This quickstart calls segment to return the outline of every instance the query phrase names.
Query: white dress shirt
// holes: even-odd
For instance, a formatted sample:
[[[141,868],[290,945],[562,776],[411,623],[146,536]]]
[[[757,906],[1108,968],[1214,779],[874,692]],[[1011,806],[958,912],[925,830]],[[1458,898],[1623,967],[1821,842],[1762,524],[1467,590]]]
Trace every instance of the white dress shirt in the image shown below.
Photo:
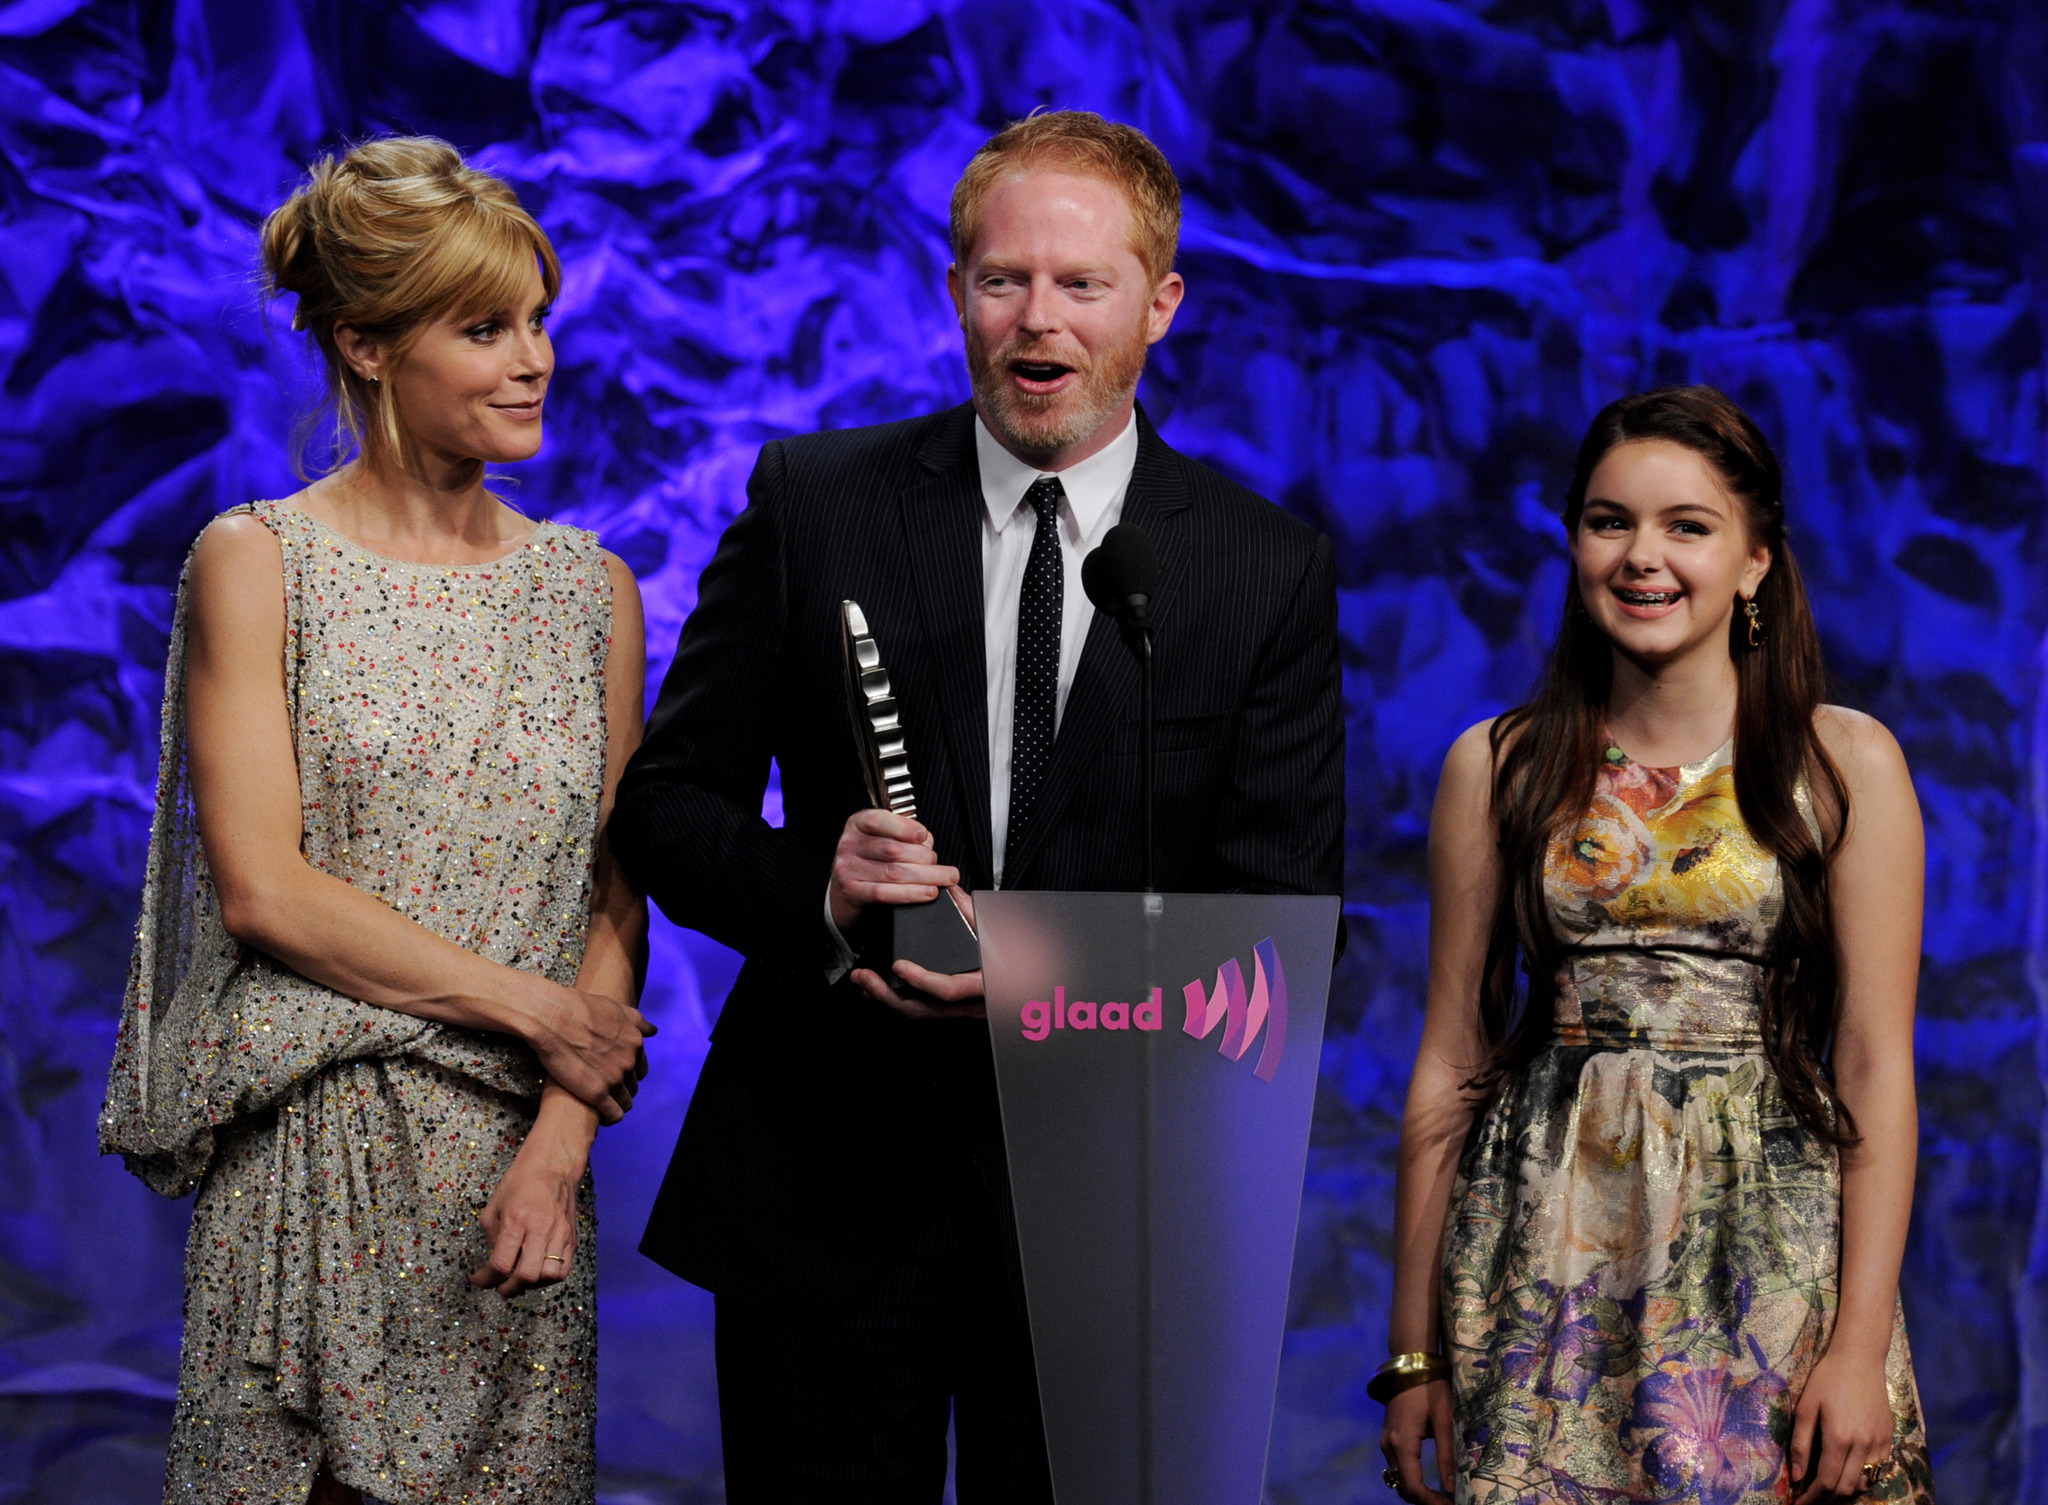
[[[982,537],[987,710],[993,874],[996,888],[1002,884],[1009,813],[1019,606],[1024,575],[1038,524],[1036,514],[1023,500],[1027,489],[1044,474],[1007,451],[976,416],[976,449],[986,513]],[[1139,448],[1134,414],[1119,435],[1100,452],[1056,473],[1065,493],[1058,510],[1064,579],[1055,722],[1056,733],[1095,611],[1081,584],[1081,562],[1119,519]]]
[[[1026,491],[1043,475],[1056,474],[1065,493],[1058,510],[1064,580],[1055,719],[1056,734],[1095,612],[1080,581],[1082,561],[1120,517],[1139,448],[1134,413],[1118,436],[1098,453],[1056,473],[1037,470],[1007,451],[976,415],[975,442],[985,510],[982,533],[985,666],[993,875],[998,888],[1003,878],[1009,809],[1019,606],[1026,567],[1038,524],[1035,511],[1023,502]],[[828,885],[825,918],[840,961],[827,974],[834,981],[852,967],[853,952],[832,920]]]

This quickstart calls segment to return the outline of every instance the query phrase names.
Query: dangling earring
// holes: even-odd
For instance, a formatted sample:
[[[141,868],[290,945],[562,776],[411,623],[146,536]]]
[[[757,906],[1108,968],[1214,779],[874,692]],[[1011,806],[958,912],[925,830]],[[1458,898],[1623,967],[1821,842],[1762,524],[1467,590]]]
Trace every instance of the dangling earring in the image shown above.
[[[1758,607],[1754,598],[1750,597],[1744,599],[1744,611],[1747,618],[1749,647],[1754,649],[1762,646],[1765,640]]]

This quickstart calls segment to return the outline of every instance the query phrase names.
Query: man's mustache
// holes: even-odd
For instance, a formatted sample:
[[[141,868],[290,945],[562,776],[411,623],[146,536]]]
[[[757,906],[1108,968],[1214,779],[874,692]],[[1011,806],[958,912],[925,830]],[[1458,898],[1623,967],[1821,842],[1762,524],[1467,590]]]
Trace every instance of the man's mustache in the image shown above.
[[[1061,365],[1083,375],[1092,369],[1092,364],[1085,352],[1078,349],[1045,346],[1030,342],[1012,342],[993,356],[993,364],[1006,367],[1017,363]]]

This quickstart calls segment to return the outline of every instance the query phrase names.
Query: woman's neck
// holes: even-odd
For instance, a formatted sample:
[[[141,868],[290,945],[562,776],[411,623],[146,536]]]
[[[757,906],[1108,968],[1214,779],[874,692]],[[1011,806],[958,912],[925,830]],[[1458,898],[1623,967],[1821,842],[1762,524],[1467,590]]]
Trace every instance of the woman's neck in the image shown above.
[[[310,510],[347,537],[376,552],[424,563],[471,563],[503,554],[506,545],[522,535],[529,525],[485,489],[482,461],[429,456],[417,470],[376,458],[360,458],[310,487],[305,495]]]
[[[1615,650],[1607,713],[1608,735],[1636,762],[1651,767],[1673,767],[1695,762],[1719,749],[1733,731],[1738,699],[1738,683],[1733,663],[1721,641],[1709,641],[1699,652],[1657,665],[1645,665]]]

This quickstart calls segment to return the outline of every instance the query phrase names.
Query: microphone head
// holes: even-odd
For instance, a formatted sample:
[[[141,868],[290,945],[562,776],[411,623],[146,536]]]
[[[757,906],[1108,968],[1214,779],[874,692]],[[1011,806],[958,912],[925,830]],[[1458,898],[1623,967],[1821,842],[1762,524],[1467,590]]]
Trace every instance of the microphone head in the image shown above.
[[[1083,559],[1082,580],[1088,599],[1101,611],[1116,618],[1124,614],[1135,596],[1148,600],[1157,592],[1158,562],[1153,543],[1144,531],[1132,524],[1120,524],[1109,529],[1099,546]]]

